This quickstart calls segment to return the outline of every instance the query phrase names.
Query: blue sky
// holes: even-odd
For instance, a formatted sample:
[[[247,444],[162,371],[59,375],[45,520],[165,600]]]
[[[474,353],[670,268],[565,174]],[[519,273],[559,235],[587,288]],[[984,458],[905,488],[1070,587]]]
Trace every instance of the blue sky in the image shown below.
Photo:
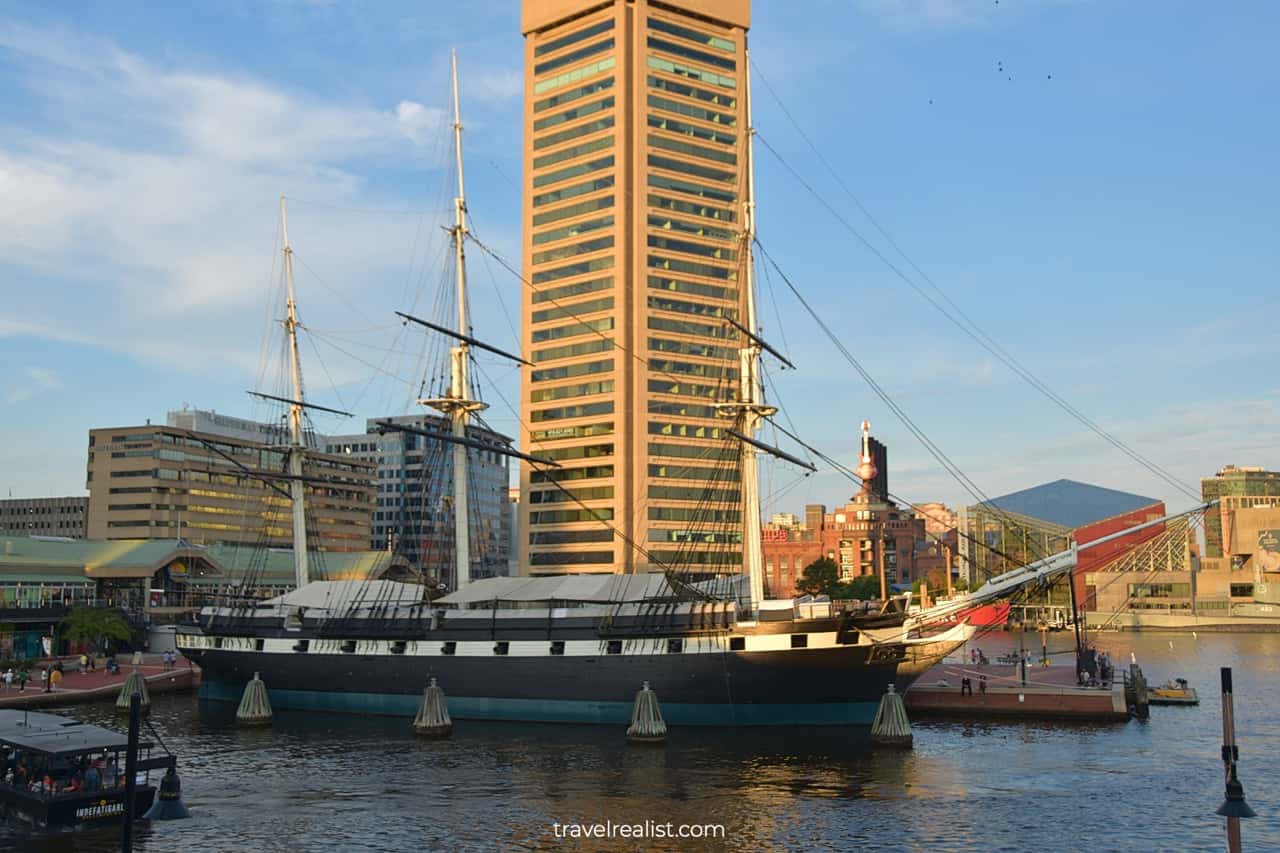
[[[452,191],[447,127],[449,48],[460,51],[469,204],[480,236],[509,258],[519,257],[521,45],[518,3],[421,4],[321,2],[6,6],[0,21],[0,495],[83,494],[87,429],[159,420],[183,403],[248,417],[263,414],[243,392],[258,385],[269,318],[278,316],[277,196],[288,194],[302,318],[317,334],[302,350],[312,400],[355,410],[360,420],[317,419],[322,432],[360,431],[364,417],[409,411],[421,341],[399,327],[392,310],[425,310],[436,298]],[[841,187],[842,182],[919,268],[1005,349],[1105,428],[1191,485],[1228,462],[1280,468],[1280,383],[1276,321],[1280,313],[1276,94],[1280,79],[1271,51],[1280,8],[1270,3],[900,0],[757,0],[751,34],[758,133],[859,233],[928,290]],[[758,150],[759,235],[764,246],[922,429],[990,496],[1063,477],[1188,502],[1037,394],[936,312],[763,148]],[[970,501],[826,342],[777,278],[760,280],[764,331],[801,369],[774,374],[777,398],[808,441],[851,461],[858,422],[867,417],[890,448],[890,488],[911,500]],[[514,347],[520,284],[472,251],[474,326],[496,345]],[[837,476],[766,465],[767,513],[843,501],[853,488]],[[496,383],[490,423],[515,432],[516,374],[496,361],[484,363]],[[828,175],[770,89],[840,178]]]

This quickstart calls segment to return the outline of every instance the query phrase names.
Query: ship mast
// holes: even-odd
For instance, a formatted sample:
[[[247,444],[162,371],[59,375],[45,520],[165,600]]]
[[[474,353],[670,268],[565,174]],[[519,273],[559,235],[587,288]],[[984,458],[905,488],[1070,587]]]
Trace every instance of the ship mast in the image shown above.
[[[740,430],[745,437],[753,439],[763,419],[775,413],[777,409],[763,404],[763,390],[759,368],[762,349],[757,327],[753,246],[755,235],[754,169],[753,142],[755,131],[752,118],[749,51],[746,51],[746,68],[744,96],[746,109],[746,161],[747,171],[746,192],[743,206],[745,267],[746,307],[744,345],[740,350],[740,381],[738,413],[741,419]],[[754,613],[764,599],[763,558],[757,451],[757,446],[749,441],[741,441],[741,468],[744,514],[744,540],[743,557],[749,581],[750,606]]]
[[[297,322],[291,249],[288,236],[286,202],[282,194],[280,201],[280,209],[283,244],[284,268],[287,284],[287,314],[284,324],[289,341],[289,352],[292,387],[292,396],[289,409],[290,445],[288,461],[292,510],[293,546],[296,586],[300,588],[309,582],[308,571],[306,519],[305,512],[305,484],[303,479],[303,458],[306,448],[302,421],[303,407],[303,389],[297,337]]]
[[[453,123],[458,181],[458,194],[455,200],[455,225],[449,232],[454,243],[456,262],[458,315],[457,344],[450,349],[450,386],[448,394],[442,398],[424,399],[417,401],[449,415],[452,435],[457,439],[452,448],[454,504],[454,533],[456,560],[455,591],[470,582],[471,566],[469,523],[469,507],[466,430],[471,413],[488,408],[483,402],[469,399],[468,367],[469,357],[466,268],[465,263],[466,207],[461,138],[462,128],[460,114],[456,54],[454,50],[452,57],[452,88],[454,111]]]

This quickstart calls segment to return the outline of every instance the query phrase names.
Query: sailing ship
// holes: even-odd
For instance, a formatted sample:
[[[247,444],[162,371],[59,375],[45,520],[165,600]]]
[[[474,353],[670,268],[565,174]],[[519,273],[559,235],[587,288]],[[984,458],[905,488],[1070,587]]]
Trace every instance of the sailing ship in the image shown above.
[[[675,725],[837,725],[868,727],[888,686],[904,691],[919,674],[970,638],[976,628],[963,618],[967,610],[1072,570],[1074,552],[1047,558],[943,606],[909,615],[906,597],[890,598],[874,610],[808,606],[765,598],[757,452],[811,466],[755,438],[762,422],[777,410],[764,402],[759,358],[770,347],[757,333],[750,251],[754,237],[753,173],[748,132],[747,194],[742,213],[747,276],[745,324],[730,321],[741,335],[738,386],[732,400],[718,404],[720,414],[732,420],[741,473],[743,573],[709,576],[666,565],[650,573],[471,579],[467,451],[481,449],[553,469],[557,463],[522,453],[471,428],[472,419],[486,405],[472,396],[469,368],[472,347],[528,363],[468,335],[465,249],[468,233],[455,55],[453,66],[454,140],[459,184],[451,233],[456,263],[457,329],[404,314],[400,317],[451,338],[449,385],[443,394],[418,401],[449,418],[448,432],[391,421],[379,421],[383,429],[408,431],[451,447],[454,591],[436,598],[428,585],[380,579],[318,581],[309,573],[301,457],[307,452],[302,422],[305,409],[296,338],[297,326],[287,225],[283,229],[292,397],[288,398],[296,590],[266,601],[204,609],[197,625],[178,632],[177,647],[202,667],[202,697],[235,702],[257,672],[266,683],[274,707],[413,716],[424,686],[434,679],[447,692],[450,715],[462,719],[626,723],[636,690],[646,681],[657,694],[666,720]],[[750,82],[745,93],[750,128]]]

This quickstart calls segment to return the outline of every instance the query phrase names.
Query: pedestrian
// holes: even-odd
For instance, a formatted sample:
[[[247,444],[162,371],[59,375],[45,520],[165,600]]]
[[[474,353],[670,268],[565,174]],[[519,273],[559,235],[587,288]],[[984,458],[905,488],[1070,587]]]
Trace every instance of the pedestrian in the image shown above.
[[[987,691],[987,680],[986,675],[981,675],[979,682],[979,692],[984,695]]]
[[[43,692],[49,692],[49,670],[45,667],[41,667],[41,679]]]
[[[961,695],[963,696],[967,694],[972,696],[973,692],[971,679],[968,677],[963,677],[961,680]]]
[[[29,678],[29,670],[24,667],[18,673],[19,692],[25,692],[25,686]]]
[[[977,660],[977,652],[976,648],[972,648],[970,654],[971,664],[976,664]]]
[[[5,671],[3,678],[6,691],[10,689],[14,680],[14,673],[11,667]]]
[[[82,672],[88,671],[88,657],[83,652],[80,656],[80,668]]]
[[[63,677],[63,672],[59,669],[54,669],[50,675],[50,687],[55,692]]]

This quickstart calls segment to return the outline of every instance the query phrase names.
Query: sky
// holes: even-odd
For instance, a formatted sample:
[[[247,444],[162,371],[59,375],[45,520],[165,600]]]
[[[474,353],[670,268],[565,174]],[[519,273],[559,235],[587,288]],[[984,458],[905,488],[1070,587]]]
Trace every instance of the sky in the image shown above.
[[[809,443],[853,466],[862,419],[889,448],[889,489],[908,500],[964,504],[1065,477],[1160,498],[1181,509],[1192,500],[1070,417],[992,355],[1002,350],[1072,406],[1192,490],[1226,463],[1280,469],[1280,249],[1276,33],[1280,6],[1266,1],[1211,4],[1167,0],[755,0],[750,38],[757,147],[758,234],[764,250],[914,425],[972,482],[968,487],[947,472],[832,345],[766,259],[759,260],[759,304],[764,333],[799,369],[770,368],[770,398]],[[431,3],[224,0],[218,3],[28,4],[0,8],[0,496],[84,495],[88,429],[156,422],[185,405],[249,418],[266,414],[245,390],[278,387],[279,196],[288,196],[308,399],[357,416],[315,416],[323,433],[363,432],[364,418],[412,412],[422,378],[423,339],[392,312],[427,313],[451,284],[443,226],[452,216],[449,49],[459,54],[468,204],[477,236],[504,258],[519,259],[522,40],[515,0]],[[472,318],[478,338],[518,351],[520,282],[474,248],[470,255]],[[765,512],[803,512],[804,503],[843,504],[855,487],[829,469],[813,475],[782,462],[764,465]],[[518,374],[501,361],[480,359],[490,425],[517,434]],[[990,337],[987,350],[959,329],[966,317]]]

